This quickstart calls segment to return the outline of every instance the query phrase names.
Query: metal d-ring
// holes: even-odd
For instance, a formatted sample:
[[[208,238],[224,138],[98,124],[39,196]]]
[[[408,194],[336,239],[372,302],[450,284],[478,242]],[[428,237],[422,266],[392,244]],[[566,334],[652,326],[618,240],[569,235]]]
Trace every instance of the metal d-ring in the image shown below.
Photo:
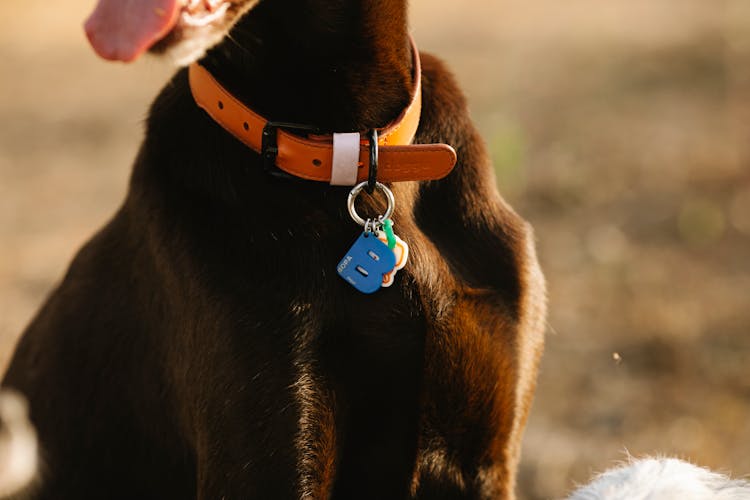
[[[356,185],[350,192],[347,199],[347,207],[350,215],[355,222],[361,226],[365,226],[366,220],[359,216],[355,208],[355,202],[357,197],[364,188],[369,184],[367,180]],[[383,192],[387,199],[387,208],[384,214],[382,215],[382,219],[386,219],[390,218],[393,212],[395,204],[395,198],[391,190],[385,185],[379,182],[375,182],[375,187]]]

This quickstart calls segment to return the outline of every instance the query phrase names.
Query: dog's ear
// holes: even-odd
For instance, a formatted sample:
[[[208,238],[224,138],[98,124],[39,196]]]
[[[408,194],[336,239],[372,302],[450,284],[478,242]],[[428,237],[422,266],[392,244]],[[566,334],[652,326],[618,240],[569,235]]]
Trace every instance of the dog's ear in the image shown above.
[[[128,62],[134,61],[148,50],[167,55],[180,64],[187,64],[201,57],[205,51],[220,41],[240,16],[254,7],[259,0],[98,0],[97,6],[85,24],[86,34],[95,51],[104,59]]]

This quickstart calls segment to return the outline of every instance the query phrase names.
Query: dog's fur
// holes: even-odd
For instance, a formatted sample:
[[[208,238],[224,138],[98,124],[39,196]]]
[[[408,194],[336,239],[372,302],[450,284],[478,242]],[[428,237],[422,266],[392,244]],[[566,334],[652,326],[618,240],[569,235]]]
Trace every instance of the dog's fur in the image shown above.
[[[633,461],[620,467],[606,471],[589,484],[579,489],[568,498],[568,500],[627,500],[642,499],[667,500],[750,500],[750,483],[739,480],[731,480],[725,476],[674,458],[648,458]]]
[[[0,498],[8,498],[17,493],[26,490],[36,477],[38,456],[36,434],[29,421],[27,404],[24,398],[13,391],[4,390],[0,392]]]
[[[445,142],[457,148],[458,165],[444,181],[394,184],[396,232],[411,246],[410,261],[392,288],[362,296],[336,275],[336,264],[361,229],[349,219],[345,206],[346,188],[272,178],[263,171],[258,155],[236,141],[193,103],[184,69],[179,71],[154,102],[125,203],[110,222],[78,253],[60,287],[52,294],[21,339],[4,382],[28,395],[43,450],[42,481],[36,499],[122,498],[281,499],[512,498],[520,440],[532,396],[545,321],[544,283],[536,261],[531,230],[498,195],[486,150],[467,114],[466,103],[452,76],[436,58],[423,54],[423,112],[416,142]],[[271,119],[314,124],[331,131],[364,130],[386,124],[404,108],[412,82],[405,0],[264,0],[238,21],[229,38],[207,53],[203,63],[244,102]]]

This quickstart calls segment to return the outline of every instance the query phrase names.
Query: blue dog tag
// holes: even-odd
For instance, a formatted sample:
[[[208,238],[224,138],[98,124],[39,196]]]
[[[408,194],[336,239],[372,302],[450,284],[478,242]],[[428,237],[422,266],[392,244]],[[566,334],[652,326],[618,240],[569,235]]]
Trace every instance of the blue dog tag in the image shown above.
[[[369,294],[374,292],[381,288],[385,274],[391,272],[396,264],[396,258],[394,252],[371,232],[363,232],[348,251],[346,255],[340,262],[337,267],[339,275],[361,292]]]

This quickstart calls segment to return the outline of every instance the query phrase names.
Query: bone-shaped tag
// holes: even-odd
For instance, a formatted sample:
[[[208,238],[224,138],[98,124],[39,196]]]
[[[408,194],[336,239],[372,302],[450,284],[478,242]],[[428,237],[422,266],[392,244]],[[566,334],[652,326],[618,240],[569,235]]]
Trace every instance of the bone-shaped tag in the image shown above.
[[[385,275],[391,272],[396,265],[396,257],[393,251],[372,233],[364,232],[358,238],[338,265],[337,270],[340,276],[361,292],[369,294],[379,290],[384,282]]]

